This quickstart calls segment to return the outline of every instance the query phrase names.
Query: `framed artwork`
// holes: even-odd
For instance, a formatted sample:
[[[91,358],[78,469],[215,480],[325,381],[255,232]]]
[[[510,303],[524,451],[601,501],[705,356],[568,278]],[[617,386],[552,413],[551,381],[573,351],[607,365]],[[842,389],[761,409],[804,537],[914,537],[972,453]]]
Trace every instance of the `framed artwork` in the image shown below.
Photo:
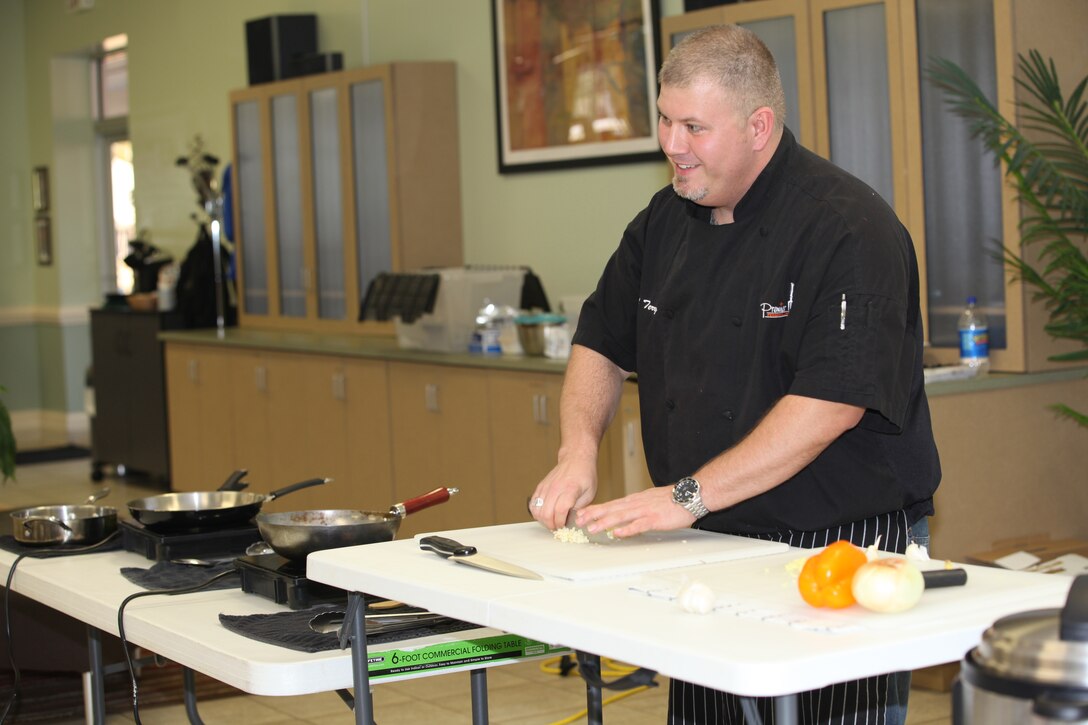
[[[657,0],[492,0],[493,42],[496,93],[499,172],[504,173],[657,159],[662,158],[657,139],[656,78],[659,41]]]
[[[47,167],[43,166],[33,168],[32,181],[32,203],[34,212],[44,212],[49,210],[49,194],[48,171]]]

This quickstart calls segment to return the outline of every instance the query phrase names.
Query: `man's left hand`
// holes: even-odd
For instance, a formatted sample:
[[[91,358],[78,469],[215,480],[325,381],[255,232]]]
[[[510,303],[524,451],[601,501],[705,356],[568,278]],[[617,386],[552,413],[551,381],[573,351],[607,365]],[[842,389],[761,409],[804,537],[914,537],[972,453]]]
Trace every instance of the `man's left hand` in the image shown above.
[[[696,519],[692,514],[672,500],[672,486],[662,486],[645,490],[601,504],[588,506],[579,511],[577,517],[578,526],[586,528],[589,533],[608,532],[618,538],[626,538],[648,531],[664,531],[691,527]]]

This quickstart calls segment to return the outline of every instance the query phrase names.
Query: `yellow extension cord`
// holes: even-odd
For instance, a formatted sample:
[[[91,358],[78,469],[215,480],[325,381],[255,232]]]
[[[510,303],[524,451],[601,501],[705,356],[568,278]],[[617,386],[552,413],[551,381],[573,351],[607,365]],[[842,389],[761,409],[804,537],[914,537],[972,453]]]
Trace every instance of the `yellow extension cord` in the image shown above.
[[[601,677],[621,677],[638,670],[638,668],[606,658],[601,658]],[[563,669],[557,664],[562,660],[562,656],[543,661],[540,666],[541,671],[548,674],[564,675]],[[650,688],[644,685],[624,691],[603,700],[602,707]],[[571,725],[584,717],[588,717],[588,707],[570,716],[549,725]],[[568,669],[576,669],[577,661]]]

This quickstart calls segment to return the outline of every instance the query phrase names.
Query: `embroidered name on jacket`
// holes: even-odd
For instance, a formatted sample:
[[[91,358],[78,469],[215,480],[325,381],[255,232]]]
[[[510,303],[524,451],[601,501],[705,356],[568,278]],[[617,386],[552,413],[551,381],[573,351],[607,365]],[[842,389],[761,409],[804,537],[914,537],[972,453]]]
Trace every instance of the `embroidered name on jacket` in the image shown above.
[[[763,319],[770,319],[783,318],[788,317],[792,308],[794,291],[794,283],[791,282],[789,286],[789,296],[787,301],[783,302],[780,301],[777,305],[766,302],[760,303],[761,315]]]

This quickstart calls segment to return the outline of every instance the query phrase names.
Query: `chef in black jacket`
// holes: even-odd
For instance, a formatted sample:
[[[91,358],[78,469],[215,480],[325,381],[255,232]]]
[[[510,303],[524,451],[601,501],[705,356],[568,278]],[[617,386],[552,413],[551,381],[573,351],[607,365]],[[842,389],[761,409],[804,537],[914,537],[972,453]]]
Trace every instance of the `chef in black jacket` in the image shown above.
[[[754,33],[736,26],[718,26],[688,36],[668,56],[659,75],[659,141],[674,170],[673,180],[631,221],[580,316],[561,398],[561,443],[556,466],[532,493],[533,516],[553,528],[563,526],[569,509],[578,509],[578,524],[626,538],[647,531],[690,527],[819,547],[840,539],[902,553],[911,531],[924,533],[941,473],[923,383],[918,268],[910,236],[884,201],[862,182],[800,146],[784,124],[784,95],[774,58]],[[647,463],[656,487],[594,506],[598,446],[617,406],[623,381],[636,372]],[[802,695],[799,711],[804,722],[897,723],[905,719],[908,672],[834,685]],[[670,723],[743,723],[737,697],[673,680],[670,695]],[[761,701],[764,718],[770,721],[770,702]]]

